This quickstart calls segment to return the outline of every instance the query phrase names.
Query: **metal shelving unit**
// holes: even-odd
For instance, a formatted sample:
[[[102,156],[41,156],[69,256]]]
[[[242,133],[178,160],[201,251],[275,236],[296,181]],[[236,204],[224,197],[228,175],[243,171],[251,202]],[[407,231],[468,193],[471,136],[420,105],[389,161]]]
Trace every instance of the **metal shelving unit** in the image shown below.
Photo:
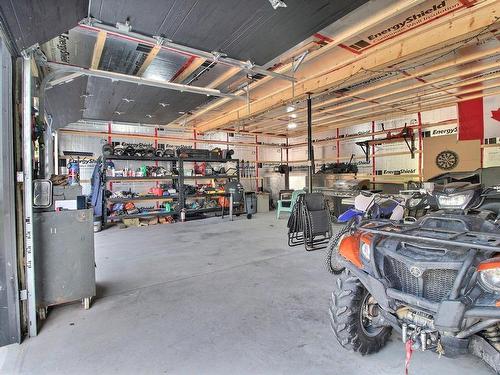
[[[182,198],[180,206],[186,209],[187,216],[192,216],[198,214],[221,211],[219,212],[224,213],[224,210],[229,210],[228,208],[216,207],[192,209],[186,207],[186,199],[197,199],[214,197],[217,198],[227,195],[222,193],[214,194],[206,194],[202,195],[198,194],[184,195],[184,184],[185,180],[204,180],[211,179],[215,180],[219,179],[234,180],[239,182],[240,178],[240,174],[239,159],[226,159],[204,158],[179,158],[180,186],[181,186]],[[184,163],[200,163],[202,162],[224,163],[231,162],[236,163],[236,170],[234,174],[226,174],[200,175],[186,175],[185,170]]]
[[[103,178],[102,183],[103,189],[108,189],[108,183],[136,183],[170,181],[176,181],[178,186],[178,193],[170,196],[145,196],[117,198],[107,198],[103,193],[103,224],[120,220],[126,218],[132,218],[154,216],[178,216],[181,209],[185,209],[189,217],[197,214],[221,211],[223,214],[223,208],[219,206],[206,208],[193,209],[187,208],[186,199],[197,199],[218,198],[227,194],[219,193],[194,194],[186,195],[184,185],[186,180],[192,181],[203,180],[218,180],[222,179],[239,181],[240,177],[239,159],[194,158],[166,157],[168,158],[157,157],[141,157],[121,155],[122,156],[113,155],[103,156],[102,171]],[[171,169],[177,168],[178,172],[176,175],[135,177],[123,176],[106,176],[105,165],[108,160],[117,161],[148,162],[167,162],[171,163]],[[178,203],[178,207],[176,211],[167,212],[159,210],[153,210],[136,214],[128,214],[112,216],[107,216],[107,208],[109,204],[132,202],[148,202],[153,202],[174,201]],[[234,174],[192,175],[185,175],[185,163],[223,163],[232,162],[236,164],[236,170]]]
[[[171,163],[172,170],[178,166],[179,159],[171,157],[144,157],[121,155],[103,155],[102,172],[102,183],[104,191],[108,189],[108,183],[111,183],[110,190],[113,183],[140,183],[149,182],[172,181],[176,181],[180,180],[180,176],[176,175],[156,176],[143,176],[139,177],[121,176],[106,176],[106,169],[105,171],[106,161],[110,160],[115,161],[144,162],[153,162],[157,163],[164,162]],[[103,194],[103,203],[102,201],[103,212],[102,219],[104,227],[107,223],[120,220],[126,218],[137,218],[155,216],[175,216],[179,213],[175,211],[168,212],[159,210],[153,210],[136,214],[128,214],[112,216],[107,216],[107,208],[109,204],[132,202],[154,202],[177,201],[180,199],[180,194],[169,196],[156,196],[150,195],[146,196],[115,198],[106,198],[106,194]]]

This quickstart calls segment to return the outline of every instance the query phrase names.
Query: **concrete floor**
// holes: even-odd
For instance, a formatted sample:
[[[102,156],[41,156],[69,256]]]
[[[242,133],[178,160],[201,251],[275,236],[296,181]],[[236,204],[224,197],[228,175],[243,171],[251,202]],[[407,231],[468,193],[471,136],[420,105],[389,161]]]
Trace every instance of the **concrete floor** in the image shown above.
[[[261,215],[249,220],[243,218],[230,222],[219,218],[168,225],[123,229],[114,228],[96,234],[96,252],[98,296],[90,310],[86,311],[78,304],[57,307],[50,311],[38,337],[26,340],[23,344],[0,349],[0,374],[161,374],[404,374],[404,349],[397,336],[378,354],[366,357],[344,351],[336,342],[330,330],[327,309],[333,278],[324,269],[322,251],[307,253],[302,247],[288,248],[286,244],[286,219],[277,221],[272,214]],[[476,358],[466,357],[453,360],[419,352],[414,354],[411,365],[411,374],[491,374],[491,370]]]

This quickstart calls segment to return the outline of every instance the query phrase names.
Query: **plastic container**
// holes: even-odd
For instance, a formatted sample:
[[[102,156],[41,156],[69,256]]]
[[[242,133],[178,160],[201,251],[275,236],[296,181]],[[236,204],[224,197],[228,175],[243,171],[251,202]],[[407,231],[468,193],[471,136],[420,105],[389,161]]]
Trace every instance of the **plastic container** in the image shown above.
[[[246,193],[245,196],[246,202],[246,206],[247,214],[255,214],[257,211],[257,198],[255,193]]]

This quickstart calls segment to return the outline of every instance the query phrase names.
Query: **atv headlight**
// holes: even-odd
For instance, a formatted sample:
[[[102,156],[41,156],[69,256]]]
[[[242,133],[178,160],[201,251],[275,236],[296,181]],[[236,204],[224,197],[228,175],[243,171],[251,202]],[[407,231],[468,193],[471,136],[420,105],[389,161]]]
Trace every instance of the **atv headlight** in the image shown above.
[[[474,193],[473,191],[470,191],[462,193],[445,195],[447,194],[438,194],[437,199],[438,205],[440,209],[465,209],[472,197],[473,197]]]
[[[494,293],[500,293],[500,257],[496,257],[481,263],[478,267],[479,275],[479,281],[482,286],[487,290]]]
[[[368,233],[363,233],[360,237],[360,252],[362,256],[366,261],[370,261],[371,257],[371,245],[373,237],[373,236]]]
[[[368,262],[370,259],[370,245],[364,242],[361,242],[361,254]]]

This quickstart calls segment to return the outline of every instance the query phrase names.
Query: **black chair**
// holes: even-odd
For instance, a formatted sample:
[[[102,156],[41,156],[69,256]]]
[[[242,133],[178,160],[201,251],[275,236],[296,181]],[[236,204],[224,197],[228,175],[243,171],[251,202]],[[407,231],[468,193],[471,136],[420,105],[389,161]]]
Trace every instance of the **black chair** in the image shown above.
[[[302,210],[303,202],[303,198],[306,194],[300,194],[295,205],[294,206],[288,220],[287,226],[288,228],[288,246],[292,247],[304,244],[303,237],[303,221],[304,223],[303,214],[303,208]]]
[[[288,245],[291,247],[304,244],[306,250],[311,251],[326,248],[328,242],[332,235],[332,223],[330,209],[322,193],[307,193],[300,195],[293,209],[288,221]]]
[[[325,198],[322,193],[312,193],[304,195],[302,208],[303,226],[303,239],[306,251],[311,251],[327,248],[326,247],[332,235],[332,224],[330,210]]]

